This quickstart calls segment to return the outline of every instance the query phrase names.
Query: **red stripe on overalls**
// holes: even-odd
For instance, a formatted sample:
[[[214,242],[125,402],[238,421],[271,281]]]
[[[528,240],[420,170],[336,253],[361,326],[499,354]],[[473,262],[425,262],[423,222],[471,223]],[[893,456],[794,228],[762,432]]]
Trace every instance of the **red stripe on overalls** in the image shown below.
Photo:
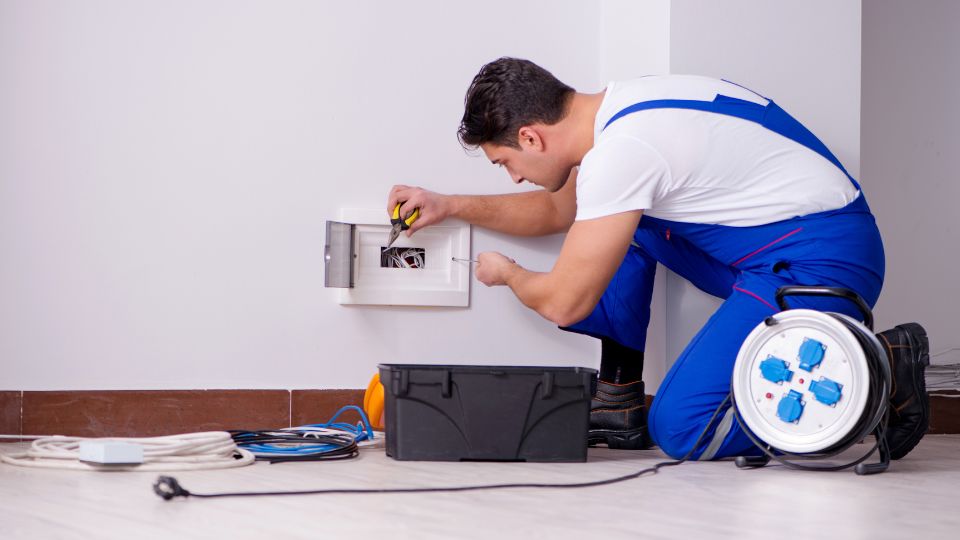
[[[731,266],[735,267],[739,264],[774,245],[795,234],[801,231],[803,227],[800,227],[792,231],[769,243],[749,254],[736,261]]]

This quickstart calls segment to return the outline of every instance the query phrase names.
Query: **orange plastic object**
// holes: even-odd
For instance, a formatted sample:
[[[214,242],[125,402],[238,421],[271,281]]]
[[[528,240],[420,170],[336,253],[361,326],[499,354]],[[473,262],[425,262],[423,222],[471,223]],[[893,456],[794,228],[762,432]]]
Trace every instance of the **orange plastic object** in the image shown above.
[[[372,377],[364,394],[363,409],[371,423],[373,429],[384,430],[384,389],[380,381],[379,372]]]

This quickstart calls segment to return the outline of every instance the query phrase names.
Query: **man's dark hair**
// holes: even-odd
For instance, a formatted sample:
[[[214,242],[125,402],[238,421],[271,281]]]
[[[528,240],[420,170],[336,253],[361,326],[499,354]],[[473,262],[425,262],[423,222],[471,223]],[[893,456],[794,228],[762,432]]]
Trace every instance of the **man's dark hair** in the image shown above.
[[[483,66],[472,82],[466,93],[463,116],[458,132],[458,138],[465,148],[474,148],[484,143],[493,143],[498,145],[519,148],[517,133],[521,126],[537,123],[551,125],[560,121],[565,115],[567,102],[574,93],[574,89],[560,81],[545,69],[527,60],[503,57]]]

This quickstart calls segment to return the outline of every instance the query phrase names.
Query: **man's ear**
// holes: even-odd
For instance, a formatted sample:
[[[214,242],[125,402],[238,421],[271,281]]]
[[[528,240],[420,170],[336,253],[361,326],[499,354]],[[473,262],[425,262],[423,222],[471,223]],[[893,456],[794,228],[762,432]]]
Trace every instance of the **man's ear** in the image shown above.
[[[522,149],[526,149],[538,151],[542,151],[544,146],[542,137],[540,132],[532,126],[522,126],[518,132],[518,141]]]

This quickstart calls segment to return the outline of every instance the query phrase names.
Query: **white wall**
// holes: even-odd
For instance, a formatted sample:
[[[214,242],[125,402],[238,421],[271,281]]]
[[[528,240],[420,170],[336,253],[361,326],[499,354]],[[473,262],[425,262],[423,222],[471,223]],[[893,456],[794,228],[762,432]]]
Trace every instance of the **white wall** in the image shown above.
[[[833,152],[855,178],[860,178],[860,0],[816,0],[781,2],[758,0],[673,0],[670,19],[670,72],[707,75],[734,81],[774,100],[813,131]],[[667,359],[675,359],[719,304],[717,300],[701,292],[678,276],[668,272],[666,292]],[[869,196],[872,185],[868,178],[862,183]]]
[[[859,168],[859,1],[800,2],[657,0],[492,1],[478,4],[420,0],[404,2],[196,2],[0,0],[0,271],[0,387],[13,389],[363,387],[378,362],[415,358],[423,362],[597,365],[597,341],[563,332],[516,302],[508,290],[473,284],[470,309],[343,307],[322,284],[323,224],[343,207],[380,207],[392,183],[416,183],[443,192],[492,193],[514,189],[506,176],[478,157],[466,157],[454,138],[465,89],[481,64],[502,55],[529,57],[583,91],[598,91],[606,81],[662,72],[694,72],[737,80],[775,98],[821,136],[855,175]],[[672,282],[669,295],[656,291],[645,378],[650,391],[714,305]],[[517,240],[475,229],[474,252],[499,249],[534,269],[549,269],[562,239]]]
[[[598,88],[599,12],[589,0],[516,2],[503,0],[475,4],[420,0],[403,2],[68,1],[4,0],[0,2],[0,267],[0,388],[22,389],[364,387],[378,362],[403,361],[597,365],[597,341],[561,331],[515,301],[507,289],[473,285],[471,309],[344,308],[322,284],[324,225],[342,207],[381,207],[393,182],[415,183],[446,192],[490,193],[514,190],[507,176],[479,157],[467,157],[454,138],[465,90],[481,64],[503,55],[533,58],[578,88]],[[534,269],[550,269],[560,238],[522,241],[475,230],[474,251],[502,250]]]
[[[959,363],[960,343],[957,314],[960,285],[956,270],[960,265],[960,230],[956,219],[960,188],[955,158],[960,144],[960,35],[957,31],[960,18],[960,3],[949,0],[925,0],[907,3],[888,0],[870,0],[863,5],[863,116],[862,121],[863,175],[869,198],[883,236],[887,257],[886,281],[877,308],[877,324],[880,329],[916,319],[928,329],[932,351],[944,353],[932,359],[934,363]]]
[[[601,22],[599,63],[601,80],[605,84],[610,81],[631,79],[642,75],[669,73],[670,0],[648,0],[641,2],[633,0],[604,0],[600,6]],[[665,323],[667,310],[665,291],[666,271],[660,266],[657,270],[651,308],[651,319],[647,334],[643,377],[646,384],[645,391],[649,394],[655,393],[665,374],[670,361],[667,357],[667,327]]]
[[[382,362],[598,365],[597,341],[563,332],[516,302],[509,290],[473,284],[470,309],[343,307],[322,284],[323,224],[343,207],[381,207],[392,183],[414,183],[443,192],[492,193],[515,190],[508,178],[481,158],[466,156],[454,137],[466,88],[481,64],[503,55],[530,57],[579,89],[598,91],[607,78],[665,71],[667,0],[636,4],[625,0],[497,1],[473,4],[420,0],[402,2],[226,1],[0,0],[0,267],[0,387],[14,389],[361,387]],[[534,269],[550,269],[562,238],[519,240],[475,229],[474,251],[501,250]],[[625,63],[607,52],[629,42],[639,56]],[[643,36],[616,13],[640,17]],[[662,324],[653,333],[662,350]]]

